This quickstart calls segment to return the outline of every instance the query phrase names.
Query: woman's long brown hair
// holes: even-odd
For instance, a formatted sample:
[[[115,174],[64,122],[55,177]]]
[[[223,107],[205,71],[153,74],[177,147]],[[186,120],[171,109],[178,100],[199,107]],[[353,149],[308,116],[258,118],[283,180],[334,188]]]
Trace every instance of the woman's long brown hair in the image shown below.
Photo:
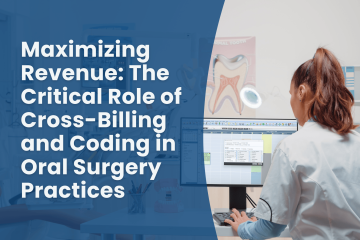
[[[305,83],[309,86],[314,94],[314,96],[309,103],[308,117],[321,124],[327,126],[336,130],[338,134],[345,134],[359,126],[354,125],[352,116],[351,109],[354,104],[354,98],[350,91],[345,87],[345,78],[340,64],[334,55],[328,50],[324,48],[318,48],[313,59],[307,61],[300,66],[294,73],[292,80],[296,89],[302,84]]]

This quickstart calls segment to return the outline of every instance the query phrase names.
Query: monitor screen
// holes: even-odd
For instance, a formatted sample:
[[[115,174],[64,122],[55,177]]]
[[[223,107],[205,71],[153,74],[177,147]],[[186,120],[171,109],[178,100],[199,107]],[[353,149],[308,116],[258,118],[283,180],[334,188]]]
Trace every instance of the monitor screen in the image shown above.
[[[271,163],[272,154],[278,143],[283,139],[297,131],[298,127],[297,120],[293,119],[220,119],[206,119],[184,118],[181,121],[181,185],[191,185],[204,184],[216,186],[262,186],[270,167]],[[203,164],[205,168],[205,177],[200,175],[204,173],[202,166]],[[201,139],[200,134],[203,134],[203,142],[201,143]],[[206,179],[206,183],[198,180],[199,179]]]

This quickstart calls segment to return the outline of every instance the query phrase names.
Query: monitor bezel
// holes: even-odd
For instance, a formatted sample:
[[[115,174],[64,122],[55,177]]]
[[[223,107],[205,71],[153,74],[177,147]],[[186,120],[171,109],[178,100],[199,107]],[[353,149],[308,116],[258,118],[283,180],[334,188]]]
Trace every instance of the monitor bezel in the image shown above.
[[[189,187],[193,186],[197,186],[218,187],[263,187],[263,184],[249,184],[206,184],[183,184],[181,180],[182,176],[182,159],[181,155],[182,149],[182,141],[180,140],[180,154],[179,152],[180,158],[179,157],[180,163],[180,178],[179,185],[184,187],[189,186]],[[206,118],[186,117],[181,117],[180,122],[180,139],[183,139],[182,138],[182,128],[181,130],[183,118],[184,119],[201,119],[205,120],[210,119],[218,119],[243,120],[250,120],[248,119],[255,120],[281,120],[286,121],[288,120],[297,122],[296,131],[296,133],[299,129],[299,124],[297,120],[296,118],[292,119],[281,119],[261,118]]]

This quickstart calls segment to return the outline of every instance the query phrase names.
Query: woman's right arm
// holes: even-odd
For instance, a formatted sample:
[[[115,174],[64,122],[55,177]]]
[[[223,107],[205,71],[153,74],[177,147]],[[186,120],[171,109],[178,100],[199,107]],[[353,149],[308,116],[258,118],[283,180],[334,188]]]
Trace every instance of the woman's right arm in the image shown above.
[[[285,230],[286,226],[287,225],[283,225],[270,222],[266,220],[261,219],[255,222],[251,221],[248,221],[239,225],[238,230],[238,235],[243,239],[249,239],[260,240],[272,238],[280,236],[281,233]]]

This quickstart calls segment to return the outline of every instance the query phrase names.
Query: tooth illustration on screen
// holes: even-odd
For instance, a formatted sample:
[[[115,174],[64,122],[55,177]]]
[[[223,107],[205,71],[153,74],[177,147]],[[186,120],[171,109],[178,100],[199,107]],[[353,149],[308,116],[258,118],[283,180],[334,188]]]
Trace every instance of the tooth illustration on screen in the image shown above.
[[[234,109],[237,113],[241,114],[243,108],[243,104],[240,97],[240,92],[245,82],[248,70],[248,62],[247,58],[243,55],[238,55],[230,59],[221,54],[217,54],[214,58],[213,63],[213,83],[209,84],[209,85],[213,90],[209,100],[208,107],[211,113],[213,114],[220,110],[225,100],[229,99]]]

